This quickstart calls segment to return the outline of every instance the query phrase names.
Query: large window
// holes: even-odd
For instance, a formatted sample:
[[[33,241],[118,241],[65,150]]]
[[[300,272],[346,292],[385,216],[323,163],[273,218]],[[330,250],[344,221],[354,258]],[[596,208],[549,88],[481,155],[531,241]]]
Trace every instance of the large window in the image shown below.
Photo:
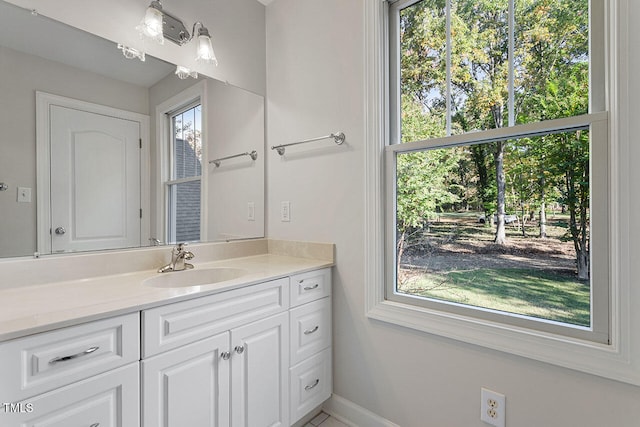
[[[401,0],[391,4],[389,13],[390,141],[385,150],[387,212],[386,217],[386,300],[605,343],[609,342],[608,201],[608,146],[607,115],[604,111],[603,16],[590,12],[589,0]]]
[[[168,114],[170,136],[169,141],[169,179],[166,183],[167,199],[167,219],[166,230],[168,241],[173,243],[178,242],[199,241],[201,234],[201,185],[202,163],[202,129],[201,104],[197,102]]]

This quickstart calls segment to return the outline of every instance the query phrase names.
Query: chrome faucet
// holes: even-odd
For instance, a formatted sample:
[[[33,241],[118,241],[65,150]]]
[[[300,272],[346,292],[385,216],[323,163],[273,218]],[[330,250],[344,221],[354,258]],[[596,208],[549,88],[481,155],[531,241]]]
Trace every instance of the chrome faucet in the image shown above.
[[[185,250],[185,243],[179,243],[172,249],[172,253],[171,262],[165,266],[161,267],[158,271],[160,273],[175,271],[181,271],[186,269],[190,269],[194,268],[193,264],[185,262],[194,258],[194,254],[192,252]]]

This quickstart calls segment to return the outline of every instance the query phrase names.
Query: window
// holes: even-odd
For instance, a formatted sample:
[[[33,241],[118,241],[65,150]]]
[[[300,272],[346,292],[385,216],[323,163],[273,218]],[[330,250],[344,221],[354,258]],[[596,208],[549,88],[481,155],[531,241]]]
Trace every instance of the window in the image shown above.
[[[199,101],[171,113],[167,115],[170,124],[168,128],[170,133],[169,144],[169,178],[166,182],[167,220],[166,224],[168,241],[173,243],[178,242],[199,241],[201,234],[201,204],[202,146],[202,127],[201,106]]]
[[[604,107],[603,16],[589,12],[589,0],[448,0],[394,1],[389,8],[389,142],[384,151],[386,193],[386,301],[602,343],[609,343],[608,188],[608,122]]]

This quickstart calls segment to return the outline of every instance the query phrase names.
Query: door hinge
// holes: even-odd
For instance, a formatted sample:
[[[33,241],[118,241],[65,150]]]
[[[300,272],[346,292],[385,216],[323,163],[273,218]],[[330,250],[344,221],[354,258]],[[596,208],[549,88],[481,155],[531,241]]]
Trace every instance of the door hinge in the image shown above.
[[[142,215],[142,210],[141,208],[139,212],[140,216],[140,218],[141,220],[143,216]]]
[[[142,146],[142,140],[140,137],[139,142],[139,147],[141,150]]]

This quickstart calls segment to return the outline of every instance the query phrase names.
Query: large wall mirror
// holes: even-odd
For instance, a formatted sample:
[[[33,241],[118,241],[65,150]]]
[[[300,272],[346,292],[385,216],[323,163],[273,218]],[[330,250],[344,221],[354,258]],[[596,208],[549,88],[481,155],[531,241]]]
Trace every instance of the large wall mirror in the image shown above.
[[[114,43],[7,3],[0,0],[0,213],[0,257],[9,257],[135,247],[186,241],[212,241],[264,237],[264,100],[261,96],[207,77],[180,79],[175,74],[176,66],[148,56],[144,61],[125,58]]]

